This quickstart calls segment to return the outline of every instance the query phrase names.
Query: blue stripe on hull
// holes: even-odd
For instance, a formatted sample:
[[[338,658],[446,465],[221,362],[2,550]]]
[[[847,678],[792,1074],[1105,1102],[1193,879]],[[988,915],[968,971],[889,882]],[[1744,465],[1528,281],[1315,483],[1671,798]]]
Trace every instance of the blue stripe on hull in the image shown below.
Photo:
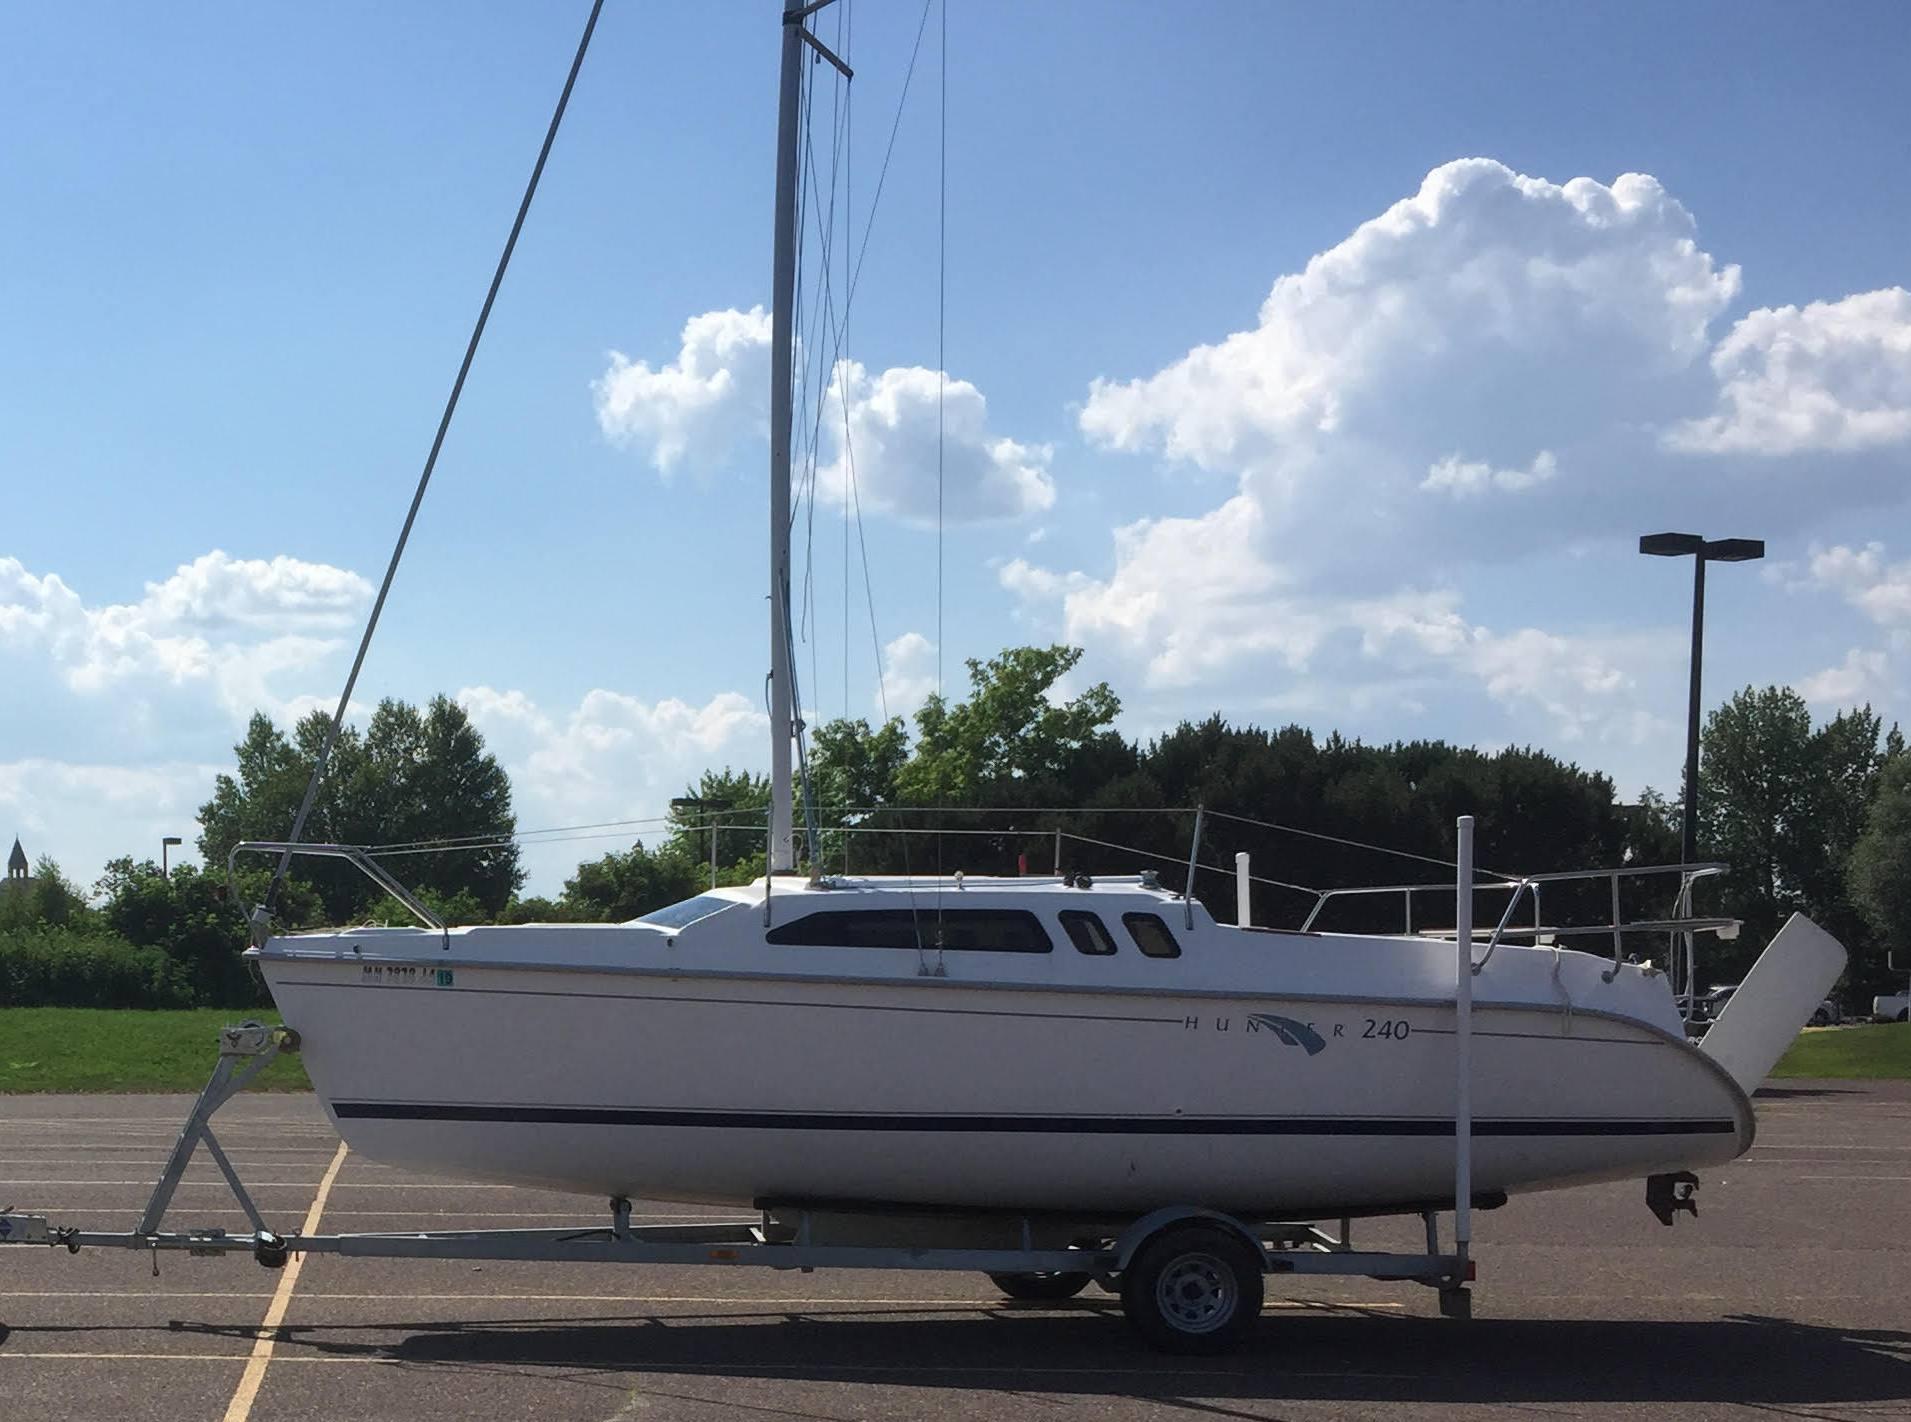
[[[343,1101],[333,1103],[333,1112],[342,1119],[365,1120],[874,1132],[1006,1133],[1010,1134],[1444,1137],[1455,1133],[1454,1120],[1434,1118],[1341,1118],[1319,1117],[1241,1118],[931,1115],[645,1109],[636,1108]],[[1729,1118],[1672,1119],[1557,1118],[1474,1120],[1475,1137],[1558,1137],[1735,1134],[1738,1124]]]

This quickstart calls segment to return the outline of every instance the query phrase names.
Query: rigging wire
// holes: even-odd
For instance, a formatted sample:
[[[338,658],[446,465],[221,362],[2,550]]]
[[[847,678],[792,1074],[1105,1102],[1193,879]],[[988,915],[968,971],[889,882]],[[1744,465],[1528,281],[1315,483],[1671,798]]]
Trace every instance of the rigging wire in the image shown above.
[[[1329,834],[1210,809],[1205,813],[1213,817],[1348,847],[1386,854],[1456,870],[1459,864],[1455,861],[1363,842]],[[1508,878],[1517,876],[1476,864],[1476,872]]]
[[[845,298],[845,320],[854,295],[859,286],[861,273],[897,140],[929,15],[936,0],[925,0],[898,101],[882,164],[880,168],[856,261]]]
[[[848,721],[850,712],[850,528],[848,495],[846,489],[841,491],[843,519],[843,655],[842,664],[843,686],[843,720]],[[853,223],[853,106],[854,88],[852,84],[846,87],[844,98],[844,161],[844,211],[846,222]],[[843,52],[848,63],[853,47],[853,0],[842,0]],[[838,330],[839,343],[848,345],[848,310],[847,298]],[[847,294],[849,271],[847,246],[843,252],[844,288]],[[848,435],[846,419],[844,455],[847,459]]]
[[[939,141],[937,277],[937,409],[935,615],[936,693],[939,702],[944,695],[944,547],[946,343],[946,283],[947,261],[946,237],[947,181],[947,71],[948,0],[942,0],[939,9]],[[942,949],[942,900],[939,886],[936,900],[938,965]],[[943,871],[942,839],[936,839],[938,886]]]
[[[947,262],[946,233],[947,185],[947,0],[940,5],[939,146],[937,330],[936,563],[936,681],[938,698],[944,694],[944,549],[946,342],[946,284]]]
[[[367,853],[378,856],[557,843],[594,838],[618,838],[633,828],[758,830],[760,825],[720,822],[726,811],[713,811],[596,822],[523,831],[507,837],[477,835],[403,841],[363,846]],[[842,818],[859,815],[965,815],[1184,816],[1195,812],[1190,806],[1150,807],[1027,806],[1004,807],[877,805],[816,805],[816,812]],[[1184,865],[1185,857],[1165,855],[1063,829],[971,828],[952,826],[918,830],[902,826],[858,827],[840,823],[831,828],[838,832],[979,835],[1061,835],[1068,840],[1160,858],[1167,862]],[[1209,808],[1204,813],[1210,817],[1368,852],[1394,856],[1444,868],[1455,868],[1454,861]],[[1322,892],[1316,888],[1256,875],[1253,881],[1312,893]],[[1520,876],[1478,865],[1481,876],[1510,881]],[[886,687],[879,677],[878,694],[883,711],[887,713]]]
[[[603,0],[594,1],[516,214],[467,345],[348,676],[293,823],[288,842],[299,842],[314,804],[331,753],[340,734],[355,686],[411,533],[479,345],[560,126],[603,6]],[[269,914],[290,866],[292,855],[288,850],[281,855],[262,906]]]

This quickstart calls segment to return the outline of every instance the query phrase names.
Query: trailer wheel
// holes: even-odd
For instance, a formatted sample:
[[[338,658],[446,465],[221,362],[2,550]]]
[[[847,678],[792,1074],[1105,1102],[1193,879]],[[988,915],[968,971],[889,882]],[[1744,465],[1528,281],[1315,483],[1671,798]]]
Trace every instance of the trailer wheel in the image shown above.
[[[1091,1276],[1079,1273],[1028,1272],[1024,1273],[990,1273],[987,1277],[1009,1298],[1026,1301],[1059,1301],[1078,1295],[1089,1284]]]
[[[1169,1228],[1142,1247],[1120,1279],[1125,1316],[1149,1344],[1164,1351],[1182,1354],[1216,1354],[1239,1344],[1258,1322],[1264,1297],[1263,1261],[1246,1241],[1229,1231],[1207,1225],[1189,1224]]]

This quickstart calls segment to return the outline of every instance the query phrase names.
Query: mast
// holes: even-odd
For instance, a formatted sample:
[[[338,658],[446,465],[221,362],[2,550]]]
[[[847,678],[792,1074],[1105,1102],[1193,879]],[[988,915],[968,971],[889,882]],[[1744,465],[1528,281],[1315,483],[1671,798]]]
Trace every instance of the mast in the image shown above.
[[[793,317],[796,281],[797,193],[802,51],[805,43],[847,79],[854,77],[848,65],[806,29],[805,20],[833,0],[787,0],[781,18],[783,27],[775,198],[770,415],[770,678],[771,794],[767,873],[794,869],[792,751],[796,730],[791,662],[790,591],[791,458],[794,344]]]
[[[794,868],[792,759],[793,721],[789,627],[793,334],[799,109],[804,5],[793,0],[782,13],[782,47],[775,191],[772,357],[770,403],[770,681],[771,793],[767,872],[772,874]]]

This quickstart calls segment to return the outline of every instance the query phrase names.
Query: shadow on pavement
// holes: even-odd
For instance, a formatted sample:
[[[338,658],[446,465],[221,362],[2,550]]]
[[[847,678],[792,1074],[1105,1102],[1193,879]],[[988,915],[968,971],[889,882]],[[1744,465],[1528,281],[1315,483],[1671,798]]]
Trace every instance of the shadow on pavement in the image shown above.
[[[1809,1086],[1805,1087],[1779,1087],[1767,1085],[1759,1087],[1753,1094],[1755,1100],[1770,1100],[1812,1098],[1831,1096],[1862,1095],[1862,1091],[1849,1087]]]
[[[1231,1358],[1190,1360],[1151,1353],[1129,1334],[1114,1305],[1082,1301],[1065,1308],[954,1304],[887,1317],[849,1301],[833,1307],[622,1318],[323,1324],[279,1329],[281,1354],[352,1356],[422,1369],[698,1374],[1153,1398],[1364,1399],[1455,1404],[1574,1402],[1728,1402],[1756,1405],[1900,1402],[1911,1395],[1911,1331],[1824,1327],[1750,1314],[1703,1321],[1528,1321],[1483,1319],[1464,1324],[1330,1307],[1269,1311],[1257,1339]],[[251,1339],[255,1328],[174,1323],[167,1330]],[[88,1331],[55,1327],[18,1331],[53,1335]]]

